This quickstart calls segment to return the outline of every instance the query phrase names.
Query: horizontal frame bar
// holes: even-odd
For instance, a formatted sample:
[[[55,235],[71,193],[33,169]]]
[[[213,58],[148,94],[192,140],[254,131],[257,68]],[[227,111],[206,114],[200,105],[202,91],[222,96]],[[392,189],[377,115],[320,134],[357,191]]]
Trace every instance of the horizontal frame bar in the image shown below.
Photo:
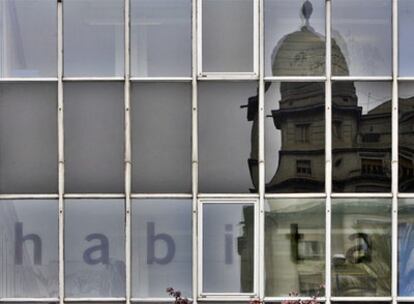
[[[42,303],[51,302],[59,302],[59,299],[57,298],[0,298],[0,302],[38,302]]]
[[[273,82],[321,82],[327,81],[325,76],[297,76],[299,77],[293,76],[273,76],[269,77],[264,77],[264,81]]]
[[[29,78],[17,77],[13,77],[11,78],[0,78],[0,83],[4,82],[8,83],[6,82],[58,82],[58,77],[37,77]]]
[[[332,81],[391,81],[393,80],[392,76],[333,76],[331,77]]]
[[[193,198],[193,195],[191,194],[151,194],[141,193],[143,194],[135,193],[130,195],[130,197],[134,199],[135,198],[158,198],[162,199],[173,198]]]
[[[384,198],[392,198],[392,193],[332,193],[331,196],[333,198],[368,198],[372,197],[379,198],[383,197]]]
[[[264,301],[267,302],[273,302],[292,301],[301,301],[299,300],[305,301],[309,301],[315,299],[312,297],[264,297]],[[316,297],[316,300],[319,301],[323,302],[327,300],[326,299],[325,297]]]
[[[123,81],[126,79],[123,77],[116,76],[112,77],[63,77],[63,82],[94,82],[109,81],[107,82],[114,81]]]
[[[79,199],[98,198],[125,198],[125,194],[117,193],[87,193],[83,194],[64,194],[63,198],[64,197],[66,199]]]
[[[392,301],[392,297],[391,296],[387,297],[376,297],[370,296],[368,297],[331,297],[331,301],[344,302],[368,302],[372,301],[381,302],[387,302]]]
[[[184,83],[190,82],[192,81],[192,77],[131,77],[130,80],[132,82],[186,82]]]
[[[282,198],[326,198],[328,194],[324,193],[270,193],[269,194],[265,194],[265,199]]]
[[[200,193],[202,194],[198,194],[197,198],[201,199],[206,198],[213,198],[211,199],[218,198],[226,199],[231,198],[246,198],[255,199],[259,198],[259,194],[232,194],[226,193],[220,194],[216,194],[210,193],[212,194],[206,193]]]
[[[64,301],[67,302],[122,302],[126,301],[126,298],[120,298],[115,297],[111,298],[64,298]]]
[[[15,199],[58,199],[60,195],[56,194],[0,194],[0,200]]]

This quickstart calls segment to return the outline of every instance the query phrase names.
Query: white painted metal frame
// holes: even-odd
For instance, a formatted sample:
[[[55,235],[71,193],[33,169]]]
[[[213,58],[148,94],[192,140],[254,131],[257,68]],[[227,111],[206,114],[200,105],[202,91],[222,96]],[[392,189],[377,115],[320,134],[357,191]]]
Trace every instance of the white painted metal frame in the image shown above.
[[[308,77],[264,77],[264,2],[270,0],[253,0],[254,10],[254,71],[250,73],[204,73],[202,67],[202,5],[202,0],[192,0],[192,77],[131,77],[130,72],[130,0],[124,0],[125,34],[125,77],[63,77],[63,5],[62,0],[56,0],[58,21],[58,54],[57,77],[39,78],[0,78],[0,83],[19,82],[56,82],[58,89],[57,111],[58,123],[58,194],[0,194],[0,200],[15,199],[58,199],[59,209],[59,298],[0,298],[0,302],[71,302],[121,302],[129,304],[133,302],[170,302],[171,298],[132,298],[131,235],[131,200],[135,198],[192,198],[193,216],[192,220],[193,244],[193,278],[192,295],[188,295],[196,301],[247,301],[254,297],[268,301],[280,301],[297,298],[265,296],[264,223],[265,198],[326,198],[325,218],[326,222],[325,275],[325,296],[318,299],[329,304],[333,301],[342,301],[351,302],[358,301],[409,302],[414,302],[414,297],[398,297],[398,198],[414,198],[414,193],[398,193],[398,82],[414,81],[414,77],[398,77],[398,0],[388,0],[392,2],[393,63],[392,76],[376,77],[354,77],[332,76],[331,67],[331,6],[336,0],[326,0],[326,76]],[[241,80],[258,80],[259,90],[259,188],[258,194],[199,194],[198,189],[198,81],[238,81]],[[187,82],[192,84],[192,194],[180,194],[139,194],[131,193],[131,175],[132,165],[131,146],[130,87],[132,82]],[[65,193],[64,185],[65,169],[64,146],[64,106],[63,95],[64,83],[74,81],[124,81],[125,141],[124,161],[125,169],[125,193],[103,194],[77,194]],[[264,114],[264,85],[265,81],[325,82],[325,120],[326,126],[325,131],[325,193],[280,193],[265,194]],[[332,193],[332,142],[331,138],[332,108],[331,93],[333,81],[392,81],[392,193]],[[116,198],[125,199],[125,238],[126,284],[125,297],[115,298],[65,298],[64,265],[64,202],[65,198]],[[390,297],[331,297],[331,198],[363,198],[365,197],[392,198],[392,291]],[[252,203],[255,207],[255,250],[254,292],[250,294],[211,294],[202,292],[202,205],[221,202],[226,203]],[[300,299],[311,299],[304,297]]]
[[[198,199],[197,226],[198,231],[197,240],[197,247],[198,251],[197,255],[198,259],[197,263],[198,273],[197,281],[198,289],[197,299],[204,299],[210,301],[224,301],[228,300],[237,301],[248,301],[258,296],[258,278],[257,274],[258,270],[259,248],[258,250],[259,234],[259,218],[258,214],[259,204],[259,200],[244,198],[211,198],[207,199]],[[245,204],[251,204],[254,208],[254,263],[254,268],[253,293],[232,293],[220,292],[215,293],[211,292],[208,293],[203,291],[203,236],[203,206],[207,204],[214,204],[218,205],[227,204],[232,204],[236,205]]]

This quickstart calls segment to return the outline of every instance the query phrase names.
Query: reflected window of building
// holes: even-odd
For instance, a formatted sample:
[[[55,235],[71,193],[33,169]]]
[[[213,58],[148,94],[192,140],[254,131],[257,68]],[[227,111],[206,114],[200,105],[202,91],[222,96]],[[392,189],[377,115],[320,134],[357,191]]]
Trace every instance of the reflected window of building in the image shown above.
[[[191,130],[192,124],[191,85],[180,83],[133,83],[132,88],[131,106],[132,134],[132,156],[133,160],[132,173],[132,191],[143,193],[178,193],[191,192]]]
[[[342,121],[333,121],[333,126],[332,131],[333,135],[336,139],[341,140],[342,138],[342,131],[343,133],[342,126]]]
[[[414,151],[413,147],[414,143],[414,130],[413,126],[414,108],[414,84],[407,82],[408,83],[403,82],[399,84],[399,135],[398,139],[399,147],[399,192],[414,192]]]
[[[59,266],[58,261],[58,200],[40,200],[0,200],[0,272],[1,276],[0,283],[0,298],[54,298],[58,297]]]
[[[392,9],[392,1],[386,0],[372,0],[368,1],[352,0],[335,0],[332,4],[332,75],[343,76],[391,76],[392,48],[391,33],[392,27],[391,17]]]
[[[90,76],[99,77],[124,76],[124,0],[71,0],[69,1],[63,1],[64,39],[64,72],[65,76]]]
[[[66,199],[65,205],[65,296],[82,298],[91,297],[125,297],[125,258],[124,201],[117,199]]]
[[[264,14],[265,56],[265,76],[321,76],[325,74],[325,5],[324,0],[314,0],[310,1],[296,0],[264,0]]]
[[[391,199],[333,199],[332,204],[332,261],[332,296],[389,296],[391,291]]]
[[[53,77],[57,75],[57,2],[53,0],[26,0],[24,1],[0,1],[0,77]]]
[[[192,295],[192,199],[134,199],[132,206],[132,296],[138,298],[164,298],[166,294],[166,288],[173,285],[176,290],[181,291],[184,296]]]
[[[271,297],[287,296],[293,291],[298,292],[300,296],[313,296],[317,294],[325,279],[325,201],[321,199],[272,199],[265,202],[265,254],[266,286],[265,295]]]
[[[220,200],[220,203],[203,203],[202,210],[202,283],[202,292],[209,293],[252,293],[254,284],[254,208],[254,204],[250,203],[226,203]]]
[[[57,158],[58,147],[57,140],[57,109],[56,105],[57,91],[55,84],[47,83],[1,83],[0,89],[0,193],[14,194],[57,193],[58,189],[57,181],[58,177]]]
[[[192,45],[191,40],[191,17],[192,9],[191,0],[131,0],[131,67],[133,76],[142,77],[150,77],[191,76],[191,71]]]
[[[323,192],[325,183],[325,83],[304,82],[274,82],[266,84],[265,103],[265,112],[266,116],[265,127],[266,186],[266,192],[270,193],[285,192]]]
[[[254,71],[254,25],[255,15],[254,6],[255,2],[252,0],[202,0],[202,72],[246,73]]]
[[[199,95],[198,99],[199,109],[199,182],[200,192],[219,193],[225,192],[232,193],[243,193],[256,192],[258,173],[258,113],[257,82],[251,82],[212,82],[199,84]]]
[[[385,82],[346,82],[334,82],[332,90],[333,116],[332,152],[333,162],[333,192],[391,192],[391,83]],[[340,121],[341,137],[337,136],[338,130],[338,121]]]

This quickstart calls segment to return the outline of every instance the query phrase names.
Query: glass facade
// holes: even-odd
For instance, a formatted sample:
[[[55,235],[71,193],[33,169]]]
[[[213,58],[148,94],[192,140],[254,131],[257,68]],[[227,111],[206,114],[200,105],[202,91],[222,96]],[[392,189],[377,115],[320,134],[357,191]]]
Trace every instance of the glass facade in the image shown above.
[[[0,0],[0,303],[148,303],[172,301],[165,289],[172,286],[197,303],[247,303],[254,298],[267,303],[289,304],[293,296],[331,303],[410,303],[414,298],[414,237],[410,236],[414,219],[414,65],[412,29],[414,6],[410,0]]]

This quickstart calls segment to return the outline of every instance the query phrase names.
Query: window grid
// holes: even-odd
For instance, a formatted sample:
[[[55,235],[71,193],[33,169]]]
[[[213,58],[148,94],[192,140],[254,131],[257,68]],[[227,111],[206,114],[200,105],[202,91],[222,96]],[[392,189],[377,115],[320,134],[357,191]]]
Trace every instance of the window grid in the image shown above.
[[[62,21],[63,3],[58,0],[58,77],[40,78],[1,78],[0,82],[56,82],[58,86],[58,127],[59,187],[58,194],[29,195],[25,194],[0,194],[0,200],[11,199],[59,198],[59,299],[51,298],[1,298],[0,302],[55,302],[104,302],[119,301],[128,303],[138,300],[168,302],[170,298],[135,299],[131,298],[131,220],[130,207],[132,198],[175,198],[180,197],[193,198],[193,298],[197,299],[201,291],[197,278],[201,275],[198,268],[199,252],[197,242],[199,203],[198,198],[258,198],[258,231],[259,257],[255,273],[257,282],[256,295],[261,299],[269,301],[281,301],[287,297],[264,297],[264,198],[279,198],[322,197],[326,198],[326,227],[325,231],[326,249],[325,253],[326,261],[326,285],[325,296],[319,299],[329,304],[332,301],[380,301],[397,303],[397,301],[406,302],[414,301],[414,297],[398,297],[398,198],[414,198],[414,193],[398,193],[398,81],[414,81],[414,77],[398,77],[398,0],[392,0],[393,66],[391,77],[344,77],[331,75],[331,4],[336,0],[326,0],[326,75],[322,77],[264,77],[264,27],[263,18],[264,0],[254,2],[259,14],[259,21],[254,23],[260,33],[254,50],[258,55],[259,67],[258,77],[246,77],[246,75],[218,75],[208,78],[199,75],[197,66],[200,62],[200,25],[197,21],[201,13],[201,0],[192,0],[193,57],[192,77],[155,77],[147,78],[130,76],[129,67],[130,56],[129,41],[130,24],[129,20],[130,10],[129,0],[125,0],[125,77],[63,77],[63,26]],[[198,194],[198,170],[197,89],[198,81],[221,80],[236,80],[239,79],[251,79],[259,81],[259,194]],[[64,141],[63,118],[63,84],[67,81],[124,81],[125,117],[125,194],[64,194]],[[172,81],[192,83],[193,126],[192,131],[192,194],[131,194],[131,151],[130,106],[130,85],[132,81],[141,82],[168,82]],[[265,194],[264,185],[264,81],[324,81],[326,89],[325,152],[325,193],[275,194]],[[332,146],[331,133],[332,129],[331,90],[333,81],[392,81],[392,193],[332,193],[331,150]],[[91,198],[124,198],[126,206],[125,223],[126,275],[126,298],[64,298],[64,258],[63,254],[64,228],[64,198]],[[331,201],[332,197],[392,197],[392,288],[390,297],[331,297]],[[199,301],[222,300],[237,300],[246,298],[235,295],[222,298],[200,298]]]

